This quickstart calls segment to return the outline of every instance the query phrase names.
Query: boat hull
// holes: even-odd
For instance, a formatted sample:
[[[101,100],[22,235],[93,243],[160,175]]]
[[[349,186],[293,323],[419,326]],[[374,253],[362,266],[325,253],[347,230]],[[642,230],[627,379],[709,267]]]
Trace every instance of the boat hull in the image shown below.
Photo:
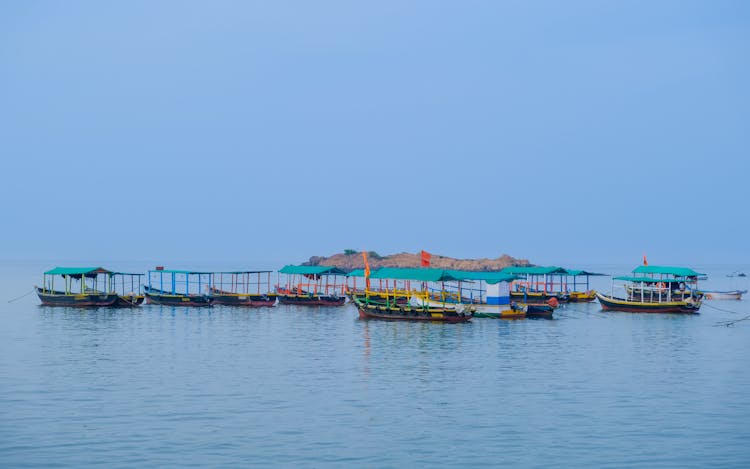
[[[561,303],[565,303],[570,301],[570,295],[568,294],[542,293],[532,292],[525,294],[521,292],[510,292],[511,301],[527,304],[545,304],[554,299]]]
[[[741,300],[743,294],[747,292],[746,290],[736,290],[732,291],[702,291],[704,299],[709,300]]]
[[[145,288],[145,296],[148,303],[166,306],[183,306],[200,307],[211,306],[213,300],[212,296],[191,294],[173,294],[151,289]]]
[[[213,305],[253,307],[270,307],[275,305],[277,299],[275,295],[263,295],[220,294],[216,295],[213,295]]]
[[[261,294],[252,294],[234,293],[213,288],[211,291],[214,305],[234,306],[253,307],[270,307],[275,305],[277,299],[277,295],[273,293]]]
[[[596,293],[597,297],[604,311],[612,311],[642,313],[661,313],[684,314],[698,314],[700,306],[700,301],[695,302],[687,301],[679,301],[655,303],[635,302],[620,298],[605,296],[600,293]]]
[[[357,305],[360,319],[374,319],[396,321],[419,321],[453,323],[462,323],[469,322],[472,317],[472,313],[459,313],[454,310],[449,310],[438,308],[427,308],[407,306],[394,307],[360,304]]]
[[[570,292],[568,302],[593,302],[596,298],[596,292],[593,290],[585,292]]]
[[[346,299],[344,296],[339,297],[323,296],[305,295],[283,294],[278,294],[279,304],[289,305],[310,306],[344,306]]]
[[[68,294],[61,292],[46,290],[37,287],[37,293],[43,306],[74,307],[106,307],[115,305],[119,297],[116,293],[100,293]]]
[[[139,306],[144,303],[145,295],[119,295],[117,300],[113,306],[120,307],[134,307]]]
[[[474,318],[510,319],[522,319],[526,317],[526,312],[515,310],[509,308],[505,309],[495,308],[486,308],[482,306],[477,306],[477,308],[473,315]]]
[[[549,319],[553,317],[554,311],[554,307],[546,304],[531,304],[515,303],[511,305],[511,309],[518,311],[523,312],[527,318],[540,318]]]

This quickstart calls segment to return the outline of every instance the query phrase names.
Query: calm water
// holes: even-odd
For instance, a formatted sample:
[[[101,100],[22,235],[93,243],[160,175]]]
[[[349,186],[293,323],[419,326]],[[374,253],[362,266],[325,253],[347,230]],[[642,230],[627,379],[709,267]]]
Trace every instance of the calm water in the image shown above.
[[[557,319],[505,321],[481,319],[462,325],[359,321],[354,307],[307,309],[282,306],[253,310],[218,307],[207,309],[146,306],[131,310],[81,310],[40,307],[32,294],[10,304],[5,301],[28,292],[49,264],[5,264],[0,265],[3,284],[0,315],[0,466],[292,466],[437,467],[495,465],[563,467],[746,467],[750,466],[750,320],[726,328],[716,323],[750,315],[750,302],[713,302],[697,316],[645,315],[600,312],[598,304],[574,305],[558,310]]]

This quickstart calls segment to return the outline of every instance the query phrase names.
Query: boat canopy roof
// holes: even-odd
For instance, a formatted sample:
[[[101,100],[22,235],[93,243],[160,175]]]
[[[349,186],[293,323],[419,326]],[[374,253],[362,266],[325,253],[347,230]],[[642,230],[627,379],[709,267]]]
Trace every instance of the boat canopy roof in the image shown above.
[[[254,270],[252,271],[224,271],[214,272],[214,274],[238,274],[236,275],[243,274],[253,274],[270,273],[273,271],[269,270]]]
[[[149,270],[149,273],[164,273],[175,274],[196,275],[208,275],[213,274],[213,272],[197,271],[184,270],[162,269],[155,270]]]
[[[584,270],[565,269],[567,270],[567,275],[572,276],[608,276],[606,275],[608,274],[591,272]]]
[[[501,270],[502,273],[520,275],[534,275],[557,274],[565,274],[569,271],[561,267],[553,266],[510,266]]]
[[[642,265],[635,268],[632,272],[638,274],[661,274],[672,275],[680,277],[693,277],[702,276],[706,274],[699,273],[689,268],[665,266],[647,265]]]
[[[357,269],[353,270],[346,275],[349,277],[363,277],[365,276],[364,271],[364,269]]]
[[[383,267],[371,273],[370,278],[379,279],[413,280],[437,282],[444,281],[461,280],[452,275],[447,270],[431,268],[403,268]]]
[[[94,276],[98,274],[113,274],[109,270],[99,267],[56,267],[48,271],[44,272],[45,275],[63,275],[79,277],[82,276]]]
[[[146,275],[142,273],[138,273],[120,272],[111,272],[112,275],[129,276],[144,276]]]
[[[346,275],[346,272],[334,266],[308,266],[286,265],[278,272],[288,274],[317,275]]]
[[[473,271],[451,270],[446,271],[458,280],[463,281],[471,280],[480,281],[484,281],[489,284],[494,284],[502,282],[509,282],[521,278],[520,276],[496,271]]]
[[[674,281],[675,283],[679,279],[662,279],[651,277],[626,276],[619,276],[612,279],[616,280],[620,280],[630,282],[638,283],[642,282],[647,283],[657,283]]]

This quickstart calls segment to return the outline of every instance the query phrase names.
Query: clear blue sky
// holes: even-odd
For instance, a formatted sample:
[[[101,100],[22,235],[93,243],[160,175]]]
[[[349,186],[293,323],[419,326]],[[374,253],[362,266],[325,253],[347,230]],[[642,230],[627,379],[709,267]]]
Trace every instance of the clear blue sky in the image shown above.
[[[537,1],[398,1],[369,2],[331,1],[122,1],[24,1],[0,3],[0,151],[2,159],[0,258],[81,260],[118,259],[190,260],[299,262],[314,254],[327,255],[349,248],[391,252],[424,250],[459,257],[492,257],[506,253],[540,263],[638,262],[645,251],[652,263],[750,262],[748,213],[750,162],[750,2],[742,1]]]

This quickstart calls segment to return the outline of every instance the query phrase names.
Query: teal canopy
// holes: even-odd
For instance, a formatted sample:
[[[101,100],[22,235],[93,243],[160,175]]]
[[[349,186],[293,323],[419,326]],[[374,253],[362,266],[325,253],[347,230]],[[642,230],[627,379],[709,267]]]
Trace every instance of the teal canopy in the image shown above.
[[[347,274],[348,277],[364,277],[364,269],[355,269]]]
[[[57,267],[48,271],[44,272],[45,275],[51,275],[86,276],[93,276],[97,274],[108,274],[113,273],[107,270],[100,267]]]
[[[598,273],[582,270],[566,269],[566,271],[567,275],[572,276],[605,276],[609,274]]]
[[[619,280],[639,283],[637,282],[652,283],[657,283],[674,281],[678,281],[678,279],[662,279],[650,277],[625,276],[624,276],[614,277],[614,280]]]
[[[336,267],[330,266],[308,266],[286,265],[278,272],[288,274],[317,275],[346,275],[346,272]]]
[[[689,268],[665,266],[645,265],[640,265],[631,272],[639,274],[658,274],[673,275],[679,277],[693,277],[702,276],[706,274],[699,273]]]
[[[520,276],[496,271],[472,271],[448,270],[447,272],[458,280],[463,281],[484,281],[489,284],[495,284],[501,282],[509,282],[521,278]]]
[[[399,268],[383,267],[372,273],[369,278],[378,279],[412,280],[438,282],[441,281],[449,281],[460,280],[450,274],[448,270],[429,268]]]
[[[519,275],[535,275],[558,274],[566,274],[567,270],[563,268],[555,266],[510,266],[501,270],[501,273]]]
[[[198,275],[210,275],[214,272],[206,272],[196,271],[182,270],[160,269],[155,270],[149,270],[149,273],[158,273],[160,272],[172,274]]]

